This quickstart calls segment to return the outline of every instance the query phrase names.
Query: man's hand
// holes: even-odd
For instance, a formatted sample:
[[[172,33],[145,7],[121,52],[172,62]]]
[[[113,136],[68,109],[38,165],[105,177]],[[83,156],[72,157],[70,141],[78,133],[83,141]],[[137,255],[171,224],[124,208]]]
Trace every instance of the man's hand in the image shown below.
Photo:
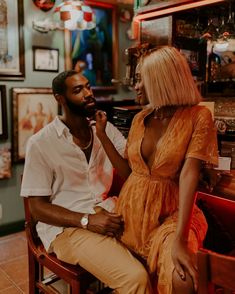
[[[190,277],[191,276],[193,283],[194,288],[196,293],[198,286],[198,277],[196,263],[195,265],[196,260],[197,259],[193,258],[193,254],[189,249],[186,242],[178,240],[175,240],[172,250],[172,256],[173,262],[175,266],[176,271],[179,275],[182,280],[186,280],[186,273],[188,273]]]
[[[123,232],[124,227],[124,223],[122,217],[119,215],[115,213],[111,213],[106,211],[107,210],[102,209],[95,214],[91,214],[89,215],[89,219],[88,230],[101,234],[117,238],[121,236]]]

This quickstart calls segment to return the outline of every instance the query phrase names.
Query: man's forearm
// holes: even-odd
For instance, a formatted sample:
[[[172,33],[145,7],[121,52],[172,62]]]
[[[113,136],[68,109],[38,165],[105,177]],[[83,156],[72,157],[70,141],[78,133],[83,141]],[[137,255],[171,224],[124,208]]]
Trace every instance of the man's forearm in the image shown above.
[[[63,207],[53,204],[49,202],[39,200],[34,196],[35,197],[30,197],[30,210],[33,216],[36,221],[40,221],[48,224],[56,226],[69,227],[81,227],[80,221],[83,215],[83,213],[74,212]]]

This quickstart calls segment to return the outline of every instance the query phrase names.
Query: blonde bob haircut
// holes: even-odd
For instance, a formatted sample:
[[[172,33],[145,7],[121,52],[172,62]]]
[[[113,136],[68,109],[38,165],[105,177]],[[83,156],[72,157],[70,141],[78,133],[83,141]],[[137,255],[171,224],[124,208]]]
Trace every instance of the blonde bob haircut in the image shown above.
[[[176,48],[168,46],[164,46],[143,57],[141,61],[141,76],[148,99],[151,107],[156,108],[167,105],[194,105],[199,103],[202,99],[202,98],[193,79],[189,66],[185,58]]]

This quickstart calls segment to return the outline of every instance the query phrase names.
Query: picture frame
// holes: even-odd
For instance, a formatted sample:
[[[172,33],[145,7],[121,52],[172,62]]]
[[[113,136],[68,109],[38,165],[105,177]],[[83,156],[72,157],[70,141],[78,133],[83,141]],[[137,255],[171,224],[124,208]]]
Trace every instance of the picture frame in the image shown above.
[[[6,99],[6,86],[4,85],[0,85],[0,140],[5,140],[8,138],[7,121],[7,116]]]
[[[0,180],[4,179],[8,179],[11,178],[12,174],[12,170],[11,155],[11,150],[10,145],[8,142],[7,144],[1,145],[0,148]]]
[[[117,16],[117,9],[116,5],[107,3],[87,1],[85,3],[91,7],[96,16],[96,26],[94,29],[81,31],[75,30],[70,33],[70,41],[67,32],[65,32],[65,43],[70,42],[70,46],[65,46],[65,69],[75,69],[82,72],[88,79],[94,92],[109,92],[115,92],[116,88],[111,82],[113,78],[117,78],[118,74],[118,53]]]
[[[37,46],[33,46],[33,70],[36,71],[54,72],[58,72],[59,70],[59,49],[46,47]]]
[[[186,58],[190,67],[192,74],[197,81],[201,81],[205,80],[206,73],[207,51],[207,44],[206,40],[194,38],[182,37],[176,37],[174,41],[174,44]]]
[[[23,80],[25,77],[25,67],[24,46],[23,23],[24,21],[23,0],[8,0],[4,2],[3,7],[1,7],[1,18],[3,19],[2,23],[1,34],[1,38],[0,42],[1,44],[0,67],[0,80]]]
[[[26,146],[28,140],[31,136],[39,131],[43,127],[53,120],[55,116],[59,114],[59,106],[56,100],[53,95],[51,88],[12,88],[12,124],[13,128],[12,135],[12,144],[13,150],[12,152],[13,162],[24,162]]]

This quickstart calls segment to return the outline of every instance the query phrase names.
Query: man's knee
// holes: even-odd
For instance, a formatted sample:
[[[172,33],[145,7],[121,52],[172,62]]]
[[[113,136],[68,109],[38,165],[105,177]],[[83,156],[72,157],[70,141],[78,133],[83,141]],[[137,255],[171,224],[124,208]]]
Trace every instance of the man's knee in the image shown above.
[[[129,287],[135,286],[136,289],[143,289],[148,288],[150,282],[148,273],[142,265],[139,265],[134,268],[130,269],[127,273],[126,280],[129,285]]]

